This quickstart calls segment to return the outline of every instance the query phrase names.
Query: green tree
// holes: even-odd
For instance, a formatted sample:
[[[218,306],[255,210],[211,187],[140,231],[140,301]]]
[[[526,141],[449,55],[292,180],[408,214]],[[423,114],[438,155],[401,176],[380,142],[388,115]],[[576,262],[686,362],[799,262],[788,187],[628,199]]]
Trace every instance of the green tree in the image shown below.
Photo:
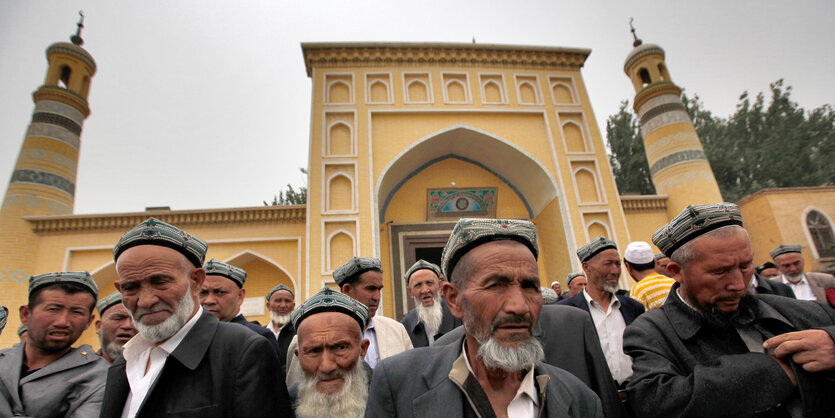
[[[651,181],[650,170],[648,164],[638,121],[634,116],[632,111],[628,109],[628,101],[622,101],[618,113],[609,117],[606,126],[607,137],[609,141],[609,146],[611,151],[610,160],[618,188],[621,193],[655,194],[655,189]]]
[[[713,116],[704,106],[697,94],[692,99],[683,94],[682,99],[703,145],[706,154],[725,200],[736,201],[763,188],[830,185],[835,183],[835,112],[829,104],[807,112],[790,99],[791,87],[785,86],[782,79],[770,84],[770,97],[767,104],[764,93],[760,93],[752,99],[746,91],[741,95],[735,112],[726,119]],[[635,168],[634,148],[643,144],[637,124],[631,131],[624,126],[619,129],[609,129],[623,123],[626,105],[622,104],[620,111],[607,120],[607,137],[611,147],[611,159],[618,186],[622,192],[638,190],[632,186],[650,180],[649,171]],[[619,170],[614,167],[633,168]]]
[[[272,202],[263,201],[264,206],[289,205],[307,204],[307,187],[301,186],[297,192],[291,184],[287,184],[287,189],[284,191],[280,191],[278,195],[274,195]],[[299,168],[300,172],[305,175],[305,180],[308,172],[303,168]]]

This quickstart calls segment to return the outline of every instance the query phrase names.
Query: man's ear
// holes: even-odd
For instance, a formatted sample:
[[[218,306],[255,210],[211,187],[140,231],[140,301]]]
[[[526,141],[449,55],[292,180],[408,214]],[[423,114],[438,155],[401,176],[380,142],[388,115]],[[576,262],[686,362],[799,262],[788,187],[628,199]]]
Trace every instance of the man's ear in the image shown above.
[[[451,313],[455,317],[459,319],[463,319],[463,310],[461,304],[461,293],[457,286],[449,282],[444,282],[442,285],[442,290],[443,294]]]
[[[681,283],[683,276],[683,271],[684,269],[682,265],[676,262],[670,261],[667,266],[667,270],[669,271],[671,276],[678,282]]]
[[[367,339],[363,339],[361,342],[361,352],[360,357],[365,357],[367,350],[370,345],[370,341]]]
[[[344,294],[351,296],[354,288],[350,283],[345,283],[340,287],[340,291]]]
[[[411,287],[407,287],[406,290],[407,290],[407,294],[411,297],[416,297],[413,294]]]
[[[100,320],[96,320],[95,324],[95,328],[97,335],[100,332],[102,321]]]
[[[22,305],[19,309],[19,313],[21,321],[23,325],[29,326],[31,311],[28,306],[29,305]]]
[[[206,276],[205,270],[202,268],[194,268],[189,274],[189,279],[191,283],[192,287],[192,291],[195,296],[197,296],[202,288],[202,286],[205,280]]]

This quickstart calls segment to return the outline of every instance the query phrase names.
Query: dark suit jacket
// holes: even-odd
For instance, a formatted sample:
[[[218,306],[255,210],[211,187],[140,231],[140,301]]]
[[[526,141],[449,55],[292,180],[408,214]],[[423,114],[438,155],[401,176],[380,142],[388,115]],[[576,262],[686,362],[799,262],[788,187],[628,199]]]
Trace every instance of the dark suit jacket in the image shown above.
[[[627,296],[619,295],[615,295],[620,302],[620,310],[624,319],[627,326],[636,318],[645,312],[645,307],[639,302]],[[564,305],[573,306],[589,312],[589,306],[582,292],[573,297],[556,303],[559,305]]]
[[[578,378],[595,392],[602,401],[604,415],[609,418],[618,417],[626,417],[626,412],[620,400],[617,388],[601,348],[596,330],[589,314],[572,306],[546,305],[542,309],[534,334],[542,343],[545,354],[544,362],[563,369]],[[435,342],[435,346],[445,345],[460,341],[464,334],[464,327],[457,327]]]
[[[222,323],[206,310],[179,345],[169,356],[160,374],[150,389],[136,417],[159,417],[168,416],[208,418],[213,417],[259,417],[292,416],[286,387],[279,371],[278,360],[270,344],[261,337],[236,324]],[[124,358],[120,356],[109,368],[101,414],[102,418],[120,417],[130,390]]]
[[[245,317],[240,313],[229,322],[240,324],[245,326],[254,332],[264,337],[269,340],[275,351],[278,356],[279,351],[279,347],[274,334],[265,328],[261,326],[251,322],[247,321]]]
[[[794,298],[796,297],[791,287],[778,281],[766,279],[755,273],[755,276],[757,280],[757,284],[756,288],[757,294],[770,294]]]
[[[462,391],[449,377],[454,362],[461,354],[463,335],[446,345],[437,345],[409,350],[382,360],[374,370],[365,417],[382,418],[397,417],[401,418],[418,417],[464,417],[464,397]],[[540,393],[544,388],[545,412],[546,417],[603,417],[600,401],[594,393],[575,377],[563,370],[544,363],[538,363],[533,370],[539,385],[541,375],[549,378],[547,385],[539,386]]]
[[[286,377],[286,361],[288,348],[296,333],[296,331],[292,323],[286,323],[281,329],[277,339],[279,358],[279,362],[282,369],[282,374]],[[272,332],[268,330],[268,331],[272,337]]]
[[[414,348],[429,346],[429,341],[423,324],[418,318],[416,308],[407,313],[401,321],[407,332],[412,342]],[[441,298],[442,314],[442,321],[437,332],[433,337],[436,340],[453,329],[461,325],[462,321],[454,317],[451,313],[445,301]]]
[[[717,416],[738,417],[754,415],[758,417],[787,416],[781,405],[798,391],[803,399],[803,417],[831,417],[835,408],[835,372],[809,373],[791,363],[799,384],[798,388],[794,387],[782,367],[766,353],[751,352],[735,330],[728,330],[706,325],[673,292],[680,286],[676,282],[664,306],[651,310],[627,327],[624,336],[624,351],[633,358],[633,376],[627,387],[630,405],[637,417],[712,417]],[[758,297],[758,315],[752,326],[763,335],[764,339],[788,332],[817,328],[825,329],[832,336],[835,329],[835,311],[818,303],[765,294]]]

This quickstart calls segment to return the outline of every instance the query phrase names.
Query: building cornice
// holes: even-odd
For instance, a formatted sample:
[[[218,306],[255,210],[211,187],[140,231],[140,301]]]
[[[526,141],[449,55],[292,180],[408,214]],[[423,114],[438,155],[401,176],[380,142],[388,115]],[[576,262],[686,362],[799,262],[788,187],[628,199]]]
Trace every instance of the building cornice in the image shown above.
[[[96,62],[90,54],[86,50],[79,46],[70,43],[61,42],[50,45],[46,51],[47,57],[53,54],[66,54],[80,59],[90,66],[91,70],[91,76],[96,72],[97,68]]]
[[[33,100],[36,103],[42,100],[49,100],[63,103],[77,110],[86,118],[90,115],[90,109],[87,100],[81,96],[65,88],[56,86],[44,85],[33,93]]]
[[[668,196],[664,195],[621,195],[620,198],[622,207],[625,212],[654,211],[666,211]]]
[[[388,66],[392,65],[405,66],[447,65],[460,66],[485,66],[542,69],[580,69],[592,50],[588,49],[515,45],[451,43],[302,43],[301,45],[308,77],[312,74],[312,68],[316,66],[329,67],[362,66]]]
[[[793,187],[771,188],[762,189],[756,192],[746,196],[737,201],[737,205],[741,205],[756,199],[756,198],[767,195],[776,194],[807,193],[807,192],[816,193],[830,193],[835,192],[835,186],[809,186],[807,187]]]
[[[164,222],[183,227],[191,225],[240,224],[275,223],[281,224],[304,223],[306,219],[306,205],[286,205],[284,206],[266,206],[235,208],[192,210],[150,210],[142,212],[107,214],[40,216],[30,216],[22,218],[30,223],[34,233],[42,233],[119,230],[126,231],[149,217],[154,217]]]

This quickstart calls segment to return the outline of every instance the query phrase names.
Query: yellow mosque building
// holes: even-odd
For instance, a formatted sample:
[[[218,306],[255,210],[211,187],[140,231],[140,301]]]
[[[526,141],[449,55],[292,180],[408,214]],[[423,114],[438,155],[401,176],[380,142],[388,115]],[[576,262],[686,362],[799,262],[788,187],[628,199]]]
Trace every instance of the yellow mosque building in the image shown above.
[[[73,214],[73,202],[79,147],[84,119],[90,112],[87,96],[97,66],[77,35],[73,43],[57,43],[48,47],[45,83],[34,94],[35,109],[0,211],[0,303],[12,310],[0,347],[17,343],[18,307],[26,303],[28,278],[34,274],[66,270],[90,270],[104,296],[113,291],[116,273],[111,249],[124,232],[150,215],[178,226],[209,242],[209,256],[247,270],[247,298],[241,311],[251,320],[268,322],[263,297],[278,282],[295,289],[297,304],[324,286],[333,286],[332,271],[353,255],[380,257],[384,271],[382,314],[399,320],[411,307],[402,276],[418,258],[437,262],[454,222],[461,217],[498,217],[532,220],[540,236],[540,274],[544,285],[581,269],[574,251],[600,234],[615,240],[622,249],[633,240],[649,241],[652,233],[688,205],[723,200],[701,144],[680,100],[681,89],[673,83],[660,46],[636,42],[623,67],[635,90],[635,110],[641,120],[647,156],[658,195],[619,195],[581,71],[590,49],[508,45],[427,43],[302,43],[305,69],[313,85],[307,205],[188,210],[149,208],[143,213]],[[835,259],[825,243],[832,242],[832,219],[835,215],[835,187],[764,190],[741,201],[759,262],[766,261],[768,250],[783,242],[802,243],[808,269],[823,270]],[[99,344],[91,326],[79,343]],[[624,274],[620,287],[629,288],[633,282]]]

